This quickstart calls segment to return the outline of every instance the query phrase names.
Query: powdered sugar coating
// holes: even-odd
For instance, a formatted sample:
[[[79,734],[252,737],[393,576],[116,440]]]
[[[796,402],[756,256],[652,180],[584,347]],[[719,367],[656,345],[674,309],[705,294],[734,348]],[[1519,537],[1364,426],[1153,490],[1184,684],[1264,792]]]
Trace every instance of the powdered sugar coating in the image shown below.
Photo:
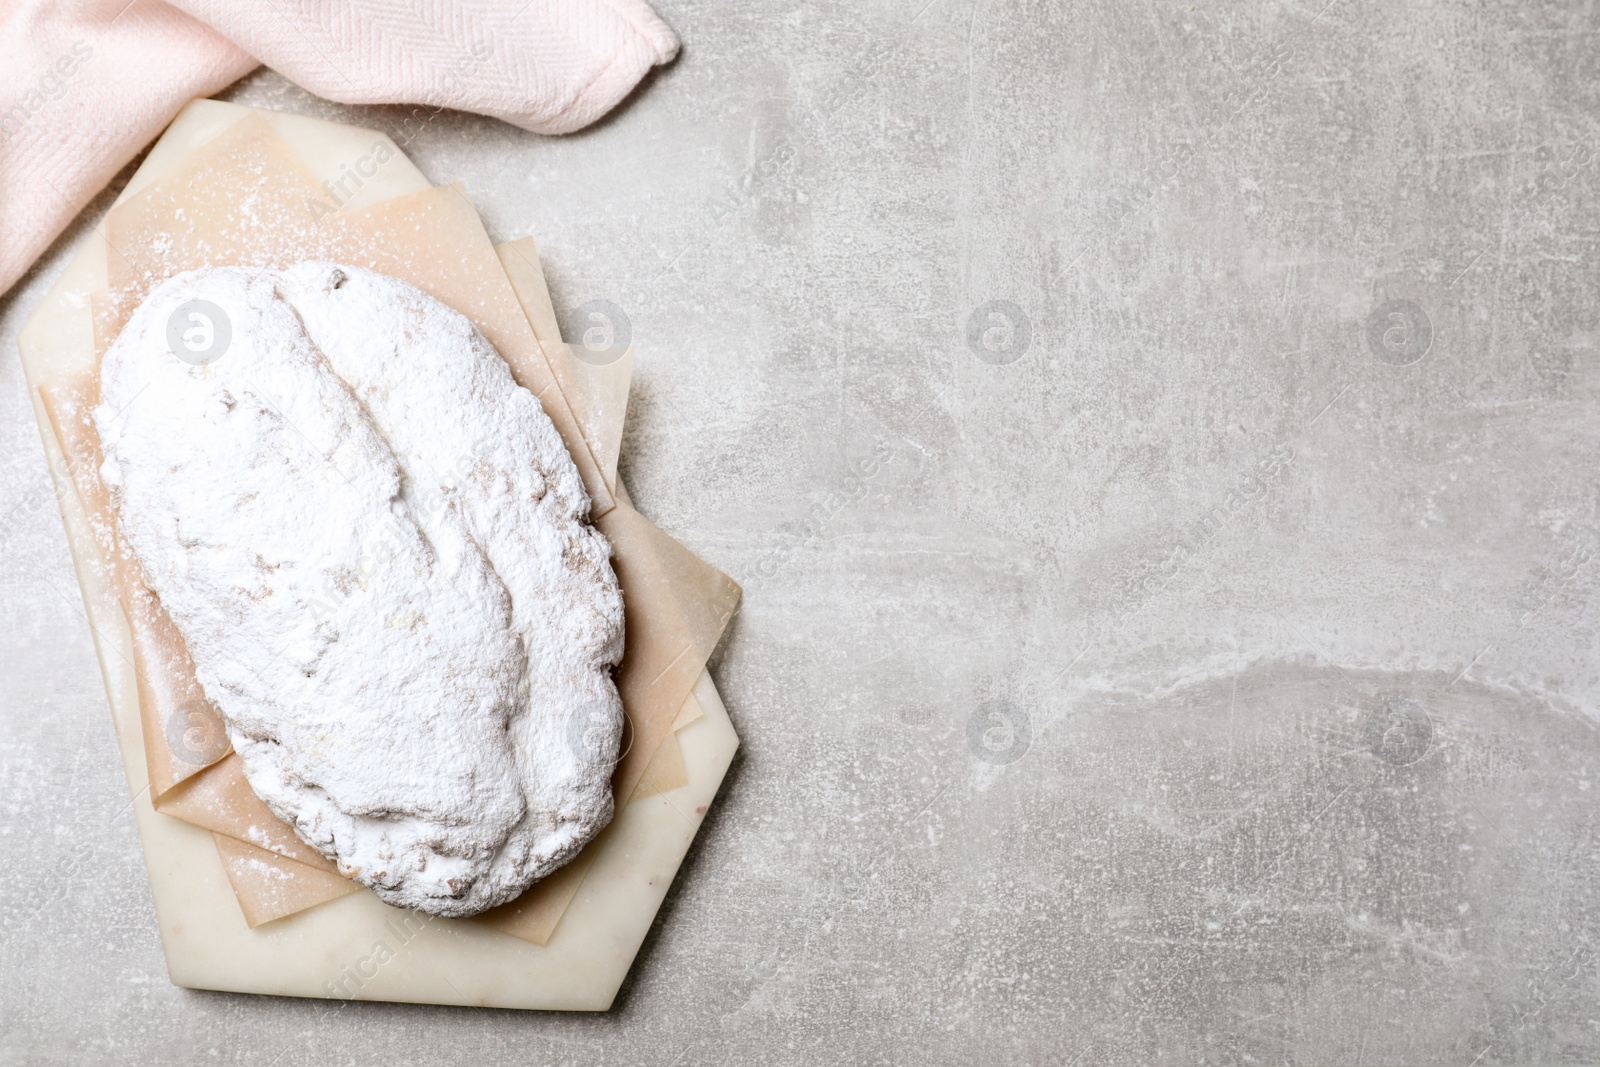
[[[548,417],[466,318],[404,282],[356,268],[306,262],[288,269],[222,268],[180,274],[149,295],[105,356],[96,422],[107,457],[102,470],[125,537],[190,648],[199,681],[224,717],[252,787],[301,837],[389,903],[447,916],[470,915],[507,901],[563,863],[607,823],[623,712],[610,673],[624,647],[622,603],[606,540],[587,522],[590,502],[573,461]],[[197,365],[169,350],[168,323],[176,308],[206,300],[226,314],[232,339],[219,359]]]

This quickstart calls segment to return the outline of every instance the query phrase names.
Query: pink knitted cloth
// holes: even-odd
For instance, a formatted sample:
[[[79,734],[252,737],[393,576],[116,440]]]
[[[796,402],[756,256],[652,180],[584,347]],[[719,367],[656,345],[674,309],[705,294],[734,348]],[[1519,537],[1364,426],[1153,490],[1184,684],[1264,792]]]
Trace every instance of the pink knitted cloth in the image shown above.
[[[263,62],[315,94],[351,104],[404,103],[466,110],[493,116],[534,132],[554,134],[574,131],[598,119],[624,98],[650,68],[676,56],[678,39],[642,0],[131,0],[0,0],[0,295],[8,290],[95,194],[154,138],[189,99],[212,95]]]

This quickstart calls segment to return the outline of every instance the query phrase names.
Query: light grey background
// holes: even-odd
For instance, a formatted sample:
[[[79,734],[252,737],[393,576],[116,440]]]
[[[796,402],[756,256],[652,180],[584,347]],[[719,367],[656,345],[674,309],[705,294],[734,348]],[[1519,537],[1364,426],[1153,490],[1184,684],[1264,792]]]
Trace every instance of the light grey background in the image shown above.
[[[355,1004],[324,1020],[316,1003],[182,991],[168,985],[102,690],[15,355],[0,361],[4,715],[0,715],[0,1060],[142,1064],[1044,1062],[1544,1063],[1600,1061],[1600,773],[1596,459],[1600,452],[1600,123],[1596,5],[1296,0],[1270,4],[949,0],[744,8],[670,0],[659,7],[687,42],[682,58],[598,129],[553,141],[472,116],[441,114],[407,148],[434,181],[464,179],[496,239],[536,235],[561,305],[608,299],[627,313],[640,358],[623,467],[642,510],[746,585],[746,600],[715,668],[745,748],[612,1014],[588,1017]],[[334,107],[260,73],[227,96],[372,125],[401,113]],[[81,224],[0,307],[0,343],[8,353]],[[107,863],[73,863],[83,840]]]

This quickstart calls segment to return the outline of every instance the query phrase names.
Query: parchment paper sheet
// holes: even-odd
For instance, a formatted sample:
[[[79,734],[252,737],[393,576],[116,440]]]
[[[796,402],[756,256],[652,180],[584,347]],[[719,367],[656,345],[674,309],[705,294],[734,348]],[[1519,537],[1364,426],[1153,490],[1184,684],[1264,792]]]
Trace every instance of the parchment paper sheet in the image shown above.
[[[119,540],[98,480],[98,442],[87,416],[97,395],[97,359],[144,294],[170,274],[210,264],[286,265],[311,258],[354,263],[408,280],[471,317],[507,358],[518,380],[538,395],[575,456],[596,501],[597,524],[611,538],[627,609],[628,653],[617,678],[629,719],[629,746],[614,778],[619,803],[680,787],[687,779],[672,731],[697,719],[698,704],[688,695],[737,603],[738,588],[619,500],[615,470],[632,355],[602,369],[583,364],[562,344],[531,239],[494,249],[459,187],[423,188],[327,212],[324,188],[277,131],[296,137],[295,123],[253,115],[215,132],[198,150],[168,157],[166,175],[134,184],[108,218],[107,292],[94,301],[96,359],[74,378],[40,388],[55,432],[130,622],[153,799],[158,811],[212,830],[228,876],[252,927],[358,890],[271,814],[248,786],[215,713],[198,689],[186,648]],[[496,929],[542,944],[547,940],[606,838],[604,834],[569,865],[515,902],[481,919]],[[368,156],[384,154],[371,131],[350,131],[372,143]],[[392,145],[386,162],[404,163]],[[302,127],[326,138],[326,126]]]

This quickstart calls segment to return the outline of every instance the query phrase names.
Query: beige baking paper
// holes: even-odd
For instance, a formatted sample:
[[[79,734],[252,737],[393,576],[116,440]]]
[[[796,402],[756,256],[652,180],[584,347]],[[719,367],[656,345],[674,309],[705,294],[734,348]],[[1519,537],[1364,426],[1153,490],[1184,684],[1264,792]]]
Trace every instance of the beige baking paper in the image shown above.
[[[178,743],[153,746],[147,752],[151,791],[158,801],[174,786],[219,760],[228,750],[226,738],[208,727],[218,723],[205,700],[183,644],[158,600],[149,592],[133,555],[127,550],[110,515],[109,503],[97,473],[102,459],[99,440],[91,421],[91,413],[98,400],[98,381],[92,366],[61,382],[40,387],[57,442],[70,463],[66,472],[86,510],[94,517],[93,526],[108,579],[118,590],[133,634],[132,657],[139,688],[144,731],[147,736],[163,732],[169,718],[178,732]],[[188,723],[191,711],[200,722]]]
[[[144,185],[107,220],[113,246],[108,276],[119,287],[111,299],[97,301],[97,342],[102,347],[148,288],[168,273],[208,262],[291,262],[313,257],[355,262],[409,279],[475,317],[486,333],[527,356],[530,349],[484,287],[486,237],[459,190],[431,190],[315,222],[331,224],[332,237],[300,224],[288,226],[278,248],[256,218],[290,212],[313,185],[263,120],[248,119],[215,138],[208,149],[178,163],[173,175]],[[617,778],[618,798],[642,797],[679,787],[687,781],[672,730],[696,720],[697,702],[685,699],[737,599],[737,588],[629,509],[609,523],[617,549],[629,614],[629,641],[639,667],[621,678],[634,740]],[[224,860],[250,921],[269,921],[350,891],[349,884],[309,876],[308,869],[331,875],[332,868],[271,816],[245,782],[235,757],[192,779],[195,750],[204,752],[218,722],[188,672],[140,667],[141,695],[150,697],[144,724],[154,783],[161,782],[159,809],[235,840]],[[534,353],[554,348],[557,359],[542,364],[555,380],[582,397],[581,440],[572,440],[572,422],[564,426],[575,455],[588,447],[605,456],[603,480],[613,486],[629,365],[591,369],[572,358],[557,336],[548,340],[535,329]],[[516,311],[542,307],[546,333],[555,323],[530,241],[526,251],[500,248],[494,266],[510,261],[521,269],[512,279]],[[532,900],[520,910],[541,916],[531,929],[521,933],[502,916],[495,925],[542,942],[560,911]],[[569,899],[587,866],[586,860],[558,881],[548,880],[550,900]],[[228,214],[228,201],[215,192],[231,185],[251,190],[240,220]],[[511,360],[525,384],[541,385],[538,360]],[[713,597],[709,606],[678,603],[673,584]],[[149,629],[159,649],[163,617],[158,605]],[[80,382],[73,409],[81,415],[90,386]],[[161,228],[160,218],[182,218],[188,229]],[[362,254],[362,243],[386,246],[383,255]],[[63,427],[74,420],[57,417],[63,448],[71,455]],[[649,639],[680,630],[684,636],[669,643]],[[684,626],[712,619],[716,633]],[[454,268],[430,277],[428,269],[442,263]],[[97,495],[78,482],[87,506]],[[170,660],[187,661],[179,642]],[[206,221],[220,214],[224,222],[213,230]],[[204,189],[187,207],[183,195]],[[400,234],[422,235],[408,243]]]
[[[362,891],[362,887],[326,867],[303,863],[266,851],[227,835],[213,832],[212,837],[226,874],[250,928],[307,910],[306,899],[321,903]]]
[[[496,246],[496,253],[562,391],[577,414],[583,432],[613,492],[617,494],[616,471],[622,439],[633,366],[633,352],[631,345],[599,365],[578,358],[563,340],[535,244],[531,236]]]
[[[157,813],[151,805],[127,621],[105,576],[90,525],[64,472],[69,466],[56,444],[38,389],[93,361],[89,296],[104,273],[104,249],[87,234],[19,334],[22,362],[82,593],[87,625],[95,643],[169,974],[176,985],[248,993],[526,1009],[601,1011],[611,1005],[737,750],[738,740],[709,674],[701,673],[693,694],[704,713],[677,735],[691,782],[681,790],[625,805],[611,825],[607,848],[596,852],[589,872],[548,942],[540,946],[469,920],[434,920],[388,907],[368,892],[354,892],[321,906],[254,928],[248,925],[211,832]],[[218,109],[237,112],[237,106],[201,101],[179,116],[180,129]]]
[[[128,621],[106,574],[91,524],[66,473],[72,464],[57,445],[42,391],[94,365],[93,296],[105,289],[107,249],[98,230],[80,238],[58,276],[17,335],[22,362],[98,657],[171,980],[181,986],[252,993],[553,1010],[604,1010],[610,1006],[737,750],[738,739],[710,676],[702,671],[692,695],[703,710],[676,734],[690,784],[622,807],[556,931],[542,947],[467,920],[432,920],[387,907],[368,892],[354,892],[315,908],[251,929],[211,832],[159,813],[152,807]],[[316,174],[333,176],[360,168],[382,133],[281,113],[256,111]],[[195,101],[185,107],[130,182],[130,193],[150,183],[175,159],[236,122],[250,109],[214,101]],[[427,184],[403,156],[398,156],[358,188],[347,204],[366,204]],[[396,951],[374,970],[374,946],[382,942]]]

